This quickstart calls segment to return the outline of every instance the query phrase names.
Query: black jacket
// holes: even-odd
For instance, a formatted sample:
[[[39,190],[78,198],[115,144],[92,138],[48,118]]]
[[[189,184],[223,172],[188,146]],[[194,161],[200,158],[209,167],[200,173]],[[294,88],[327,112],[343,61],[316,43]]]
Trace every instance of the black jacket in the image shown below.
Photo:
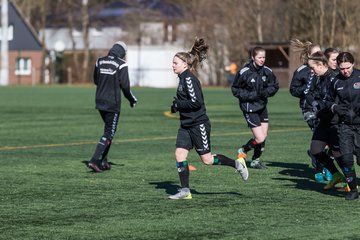
[[[348,125],[360,125],[360,70],[354,68],[353,72],[351,76],[347,78],[340,74],[337,75],[336,79],[331,86],[330,91],[330,99],[327,106],[331,109],[332,104],[341,104],[346,106],[348,110],[345,115],[338,116],[340,123],[344,123]]]
[[[306,95],[306,102],[311,103],[313,110],[316,114],[317,118],[320,120],[320,124],[324,126],[335,125],[338,123],[338,116],[330,111],[332,110],[327,107],[326,103],[330,99],[330,88],[334,81],[335,81],[337,73],[329,69],[324,75],[316,78],[312,81],[308,92]]]
[[[233,83],[231,88],[233,95],[239,99],[239,104],[242,111],[247,112],[255,112],[260,110],[266,107],[268,100],[267,98],[273,96],[278,91],[279,87],[276,77],[273,73],[271,69],[265,66],[258,68],[255,67],[253,62],[250,62],[237,72]]]
[[[180,119],[182,127],[188,127],[201,124],[209,120],[208,116],[206,114],[206,110],[204,102],[204,99],[202,91],[200,82],[195,75],[193,75],[188,69],[178,75],[179,79],[179,83],[176,95],[178,100],[177,103],[177,108],[180,114]]]
[[[104,111],[113,112],[120,112],[121,102],[121,91],[123,92],[124,96],[128,99],[130,103],[136,103],[137,100],[130,90],[130,86],[127,63],[121,58],[125,58],[125,52],[123,48],[118,45],[114,45],[110,50],[108,55],[104,57],[98,59],[95,66],[93,79],[97,87],[96,90],[96,109]]]
[[[307,94],[309,90],[313,80],[317,78],[316,77],[314,73],[312,75],[310,67],[305,64],[301,66],[293,73],[293,76],[290,85],[290,92],[292,96],[299,98],[299,105],[303,112],[304,112],[308,111],[312,109],[311,102],[307,102],[306,99],[306,94]]]

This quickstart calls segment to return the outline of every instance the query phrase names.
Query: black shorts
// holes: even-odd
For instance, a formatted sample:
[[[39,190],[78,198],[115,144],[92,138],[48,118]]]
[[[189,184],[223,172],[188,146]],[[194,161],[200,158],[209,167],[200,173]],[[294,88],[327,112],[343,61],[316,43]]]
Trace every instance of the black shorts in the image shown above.
[[[268,123],[268,114],[266,106],[265,108],[256,112],[251,113],[247,112],[243,112],[244,116],[249,128],[253,128],[261,126],[261,123]]]
[[[314,130],[313,137],[312,135],[312,140],[322,141],[323,142],[327,143],[327,144],[332,151],[340,151],[339,141],[338,132],[338,128],[336,125],[328,126],[322,126],[320,123]]]
[[[183,148],[189,150],[191,150],[194,146],[196,151],[199,155],[203,155],[207,153],[211,152],[210,137],[211,125],[209,121],[199,125],[183,128],[185,127],[180,126],[177,136],[176,145],[177,148]]]

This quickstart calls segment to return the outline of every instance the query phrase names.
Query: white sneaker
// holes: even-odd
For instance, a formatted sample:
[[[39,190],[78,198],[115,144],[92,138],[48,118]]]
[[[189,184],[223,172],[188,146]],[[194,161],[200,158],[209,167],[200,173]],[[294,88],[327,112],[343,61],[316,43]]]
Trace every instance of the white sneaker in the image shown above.
[[[169,199],[175,200],[184,199],[192,199],[192,196],[189,188],[183,188],[179,189],[179,192],[173,195],[171,195],[170,194]]]
[[[247,181],[249,176],[248,167],[247,169],[246,163],[244,158],[238,158],[236,161],[235,159],[236,171],[239,172],[244,181]]]
[[[252,160],[250,165],[252,168],[266,170],[267,168],[267,166],[262,163],[259,159],[254,159],[256,160]]]

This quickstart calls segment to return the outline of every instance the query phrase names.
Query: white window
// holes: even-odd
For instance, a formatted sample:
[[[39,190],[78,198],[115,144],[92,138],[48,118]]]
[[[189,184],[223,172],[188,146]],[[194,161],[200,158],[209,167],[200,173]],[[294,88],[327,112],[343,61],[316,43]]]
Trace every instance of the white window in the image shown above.
[[[17,58],[16,61],[16,67],[15,74],[18,75],[30,75],[31,73],[32,62],[30,58]]]

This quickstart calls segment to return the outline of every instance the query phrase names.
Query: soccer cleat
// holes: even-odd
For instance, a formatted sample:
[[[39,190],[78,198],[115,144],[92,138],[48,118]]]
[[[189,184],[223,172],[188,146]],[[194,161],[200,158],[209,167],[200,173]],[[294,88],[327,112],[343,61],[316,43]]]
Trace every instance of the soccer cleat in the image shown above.
[[[319,183],[324,183],[325,182],[324,175],[321,173],[316,173],[315,176],[315,181]]]
[[[106,160],[108,159],[104,159],[101,163],[101,168],[100,166],[101,170],[110,170],[111,168],[111,164]]]
[[[240,173],[241,176],[244,181],[247,181],[249,176],[249,173],[247,168],[246,163],[244,158],[239,158],[235,160],[236,171],[239,173]]]
[[[347,183],[345,183],[342,187],[338,188],[337,187],[337,191],[342,192],[350,192],[351,190]],[[357,188],[358,190],[358,185]]]
[[[345,195],[345,200],[354,200],[359,198],[359,194],[357,189],[353,189],[355,190],[352,190]]]
[[[187,199],[192,199],[192,196],[189,188],[183,188],[179,189],[178,193],[169,196],[169,199],[176,200],[184,199],[189,200]]]
[[[350,189],[347,184],[345,187],[338,188],[337,191],[342,192],[350,192]]]
[[[330,189],[332,188],[337,184],[341,182],[346,182],[345,179],[345,177],[339,172],[337,172],[333,174],[332,179],[328,184],[324,186],[324,189]]]
[[[331,181],[332,179],[332,175],[330,171],[326,168],[324,168],[323,173],[324,173],[324,177],[326,181]]]
[[[98,173],[102,172],[102,171],[98,165],[94,162],[90,161],[88,164],[88,168],[92,169],[94,172]]]
[[[246,158],[247,156],[247,155],[243,148],[239,148],[238,150],[238,154],[237,158],[239,159],[242,158]]]
[[[254,159],[256,160],[252,160],[250,164],[250,165],[252,168],[266,170],[267,168],[267,166],[262,163],[259,159]]]

